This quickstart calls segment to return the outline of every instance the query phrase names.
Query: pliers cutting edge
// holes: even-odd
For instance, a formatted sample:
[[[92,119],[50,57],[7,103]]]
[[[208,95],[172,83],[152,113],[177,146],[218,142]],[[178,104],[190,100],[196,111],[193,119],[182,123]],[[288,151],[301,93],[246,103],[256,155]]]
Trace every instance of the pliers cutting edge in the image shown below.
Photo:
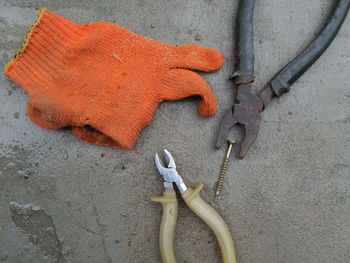
[[[155,162],[160,174],[164,177],[164,190],[161,196],[154,196],[150,197],[152,201],[161,203],[163,207],[163,211],[160,230],[159,239],[160,250],[161,258],[163,263],[176,263],[176,259],[173,246],[173,242],[178,212],[178,204],[175,191],[173,187],[174,182],[180,192],[182,197],[189,208],[211,228],[217,238],[221,252],[223,263],[236,263],[235,253],[233,240],[228,227],[221,216],[199,196],[199,192],[203,189],[203,184],[199,184],[193,189],[186,186],[183,180],[176,170],[176,164],[171,154],[167,150],[163,150],[168,163],[167,168],[163,166],[158,154],[155,155]]]

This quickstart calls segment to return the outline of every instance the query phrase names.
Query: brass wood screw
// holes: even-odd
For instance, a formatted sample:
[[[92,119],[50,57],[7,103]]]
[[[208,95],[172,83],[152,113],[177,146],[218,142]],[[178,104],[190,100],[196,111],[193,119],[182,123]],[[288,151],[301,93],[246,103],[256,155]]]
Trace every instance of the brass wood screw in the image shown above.
[[[221,191],[223,186],[224,180],[225,175],[228,163],[232,150],[233,147],[236,142],[232,140],[229,140],[228,143],[228,147],[224,161],[222,167],[220,175],[217,183],[216,194],[217,195],[219,195]]]

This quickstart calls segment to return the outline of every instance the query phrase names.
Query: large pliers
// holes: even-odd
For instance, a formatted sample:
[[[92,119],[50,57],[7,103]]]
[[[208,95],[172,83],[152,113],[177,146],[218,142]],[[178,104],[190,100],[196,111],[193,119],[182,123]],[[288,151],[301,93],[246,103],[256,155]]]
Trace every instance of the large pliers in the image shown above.
[[[176,263],[176,259],[173,246],[173,242],[178,212],[178,204],[175,190],[174,192],[173,184],[175,184],[180,192],[182,197],[189,208],[211,228],[215,235],[218,241],[222,256],[222,261],[225,263],[236,263],[235,253],[233,240],[228,227],[221,216],[209,205],[200,197],[199,193],[203,187],[203,184],[199,184],[193,189],[186,186],[183,180],[176,170],[176,164],[171,154],[166,150],[164,150],[165,156],[167,160],[167,167],[163,166],[157,153],[155,157],[155,162],[160,174],[164,177],[164,190],[161,196],[152,196],[151,200],[161,203],[163,207],[162,217],[159,237],[159,241],[161,258],[163,263]]]
[[[321,56],[331,43],[337,34],[347,15],[350,5],[350,0],[336,0],[338,3],[332,16],[321,32],[309,46],[303,51],[292,61],[283,68],[278,74],[274,76],[258,94],[253,93],[251,89],[254,78],[254,58],[253,35],[253,11],[256,0],[240,0],[236,25],[237,29],[237,41],[236,70],[233,76],[237,87],[237,93],[234,105],[225,114],[220,126],[216,144],[216,148],[220,148],[225,142],[230,129],[237,124],[242,125],[245,129],[245,136],[240,149],[239,158],[244,158],[257,136],[261,120],[260,112],[262,112],[274,97],[278,97],[288,92],[292,84]]]

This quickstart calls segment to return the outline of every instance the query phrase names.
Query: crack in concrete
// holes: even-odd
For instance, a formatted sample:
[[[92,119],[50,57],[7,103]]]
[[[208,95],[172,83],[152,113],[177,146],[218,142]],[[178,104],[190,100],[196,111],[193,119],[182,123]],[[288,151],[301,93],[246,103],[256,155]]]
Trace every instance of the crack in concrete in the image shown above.
[[[96,223],[99,229],[99,235],[101,239],[102,246],[104,251],[104,254],[107,260],[107,263],[112,263],[112,261],[108,254],[108,250],[107,249],[105,229],[100,219],[100,215],[99,215],[97,207],[94,200],[93,194],[90,194],[90,197],[92,205],[93,210],[93,214],[96,219]]]

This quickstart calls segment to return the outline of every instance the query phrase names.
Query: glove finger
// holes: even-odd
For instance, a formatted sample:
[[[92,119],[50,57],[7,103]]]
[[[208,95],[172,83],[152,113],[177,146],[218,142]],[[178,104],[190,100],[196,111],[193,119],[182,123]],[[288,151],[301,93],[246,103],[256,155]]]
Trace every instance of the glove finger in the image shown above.
[[[196,45],[186,45],[182,46],[174,47],[174,51],[170,53],[172,54],[167,55],[167,64],[172,68],[176,68],[193,69],[207,72],[216,70],[220,68],[224,63],[224,58],[223,54],[219,52],[214,49],[201,47]]]
[[[110,137],[109,137],[102,133],[96,130],[95,131],[87,126],[82,126],[84,127],[71,127],[71,129],[74,135],[81,140],[90,144],[113,147],[116,148],[122,148],[122,147],[119,143],[115,141]]]
[[[167,78],[167,83],[162,91],[162,98],[166,100],[177,100],[196,95],[200,96],[202,100],[198,107],[198,113],[204,117],[209,117],[214,115],[217,111],[218,107],[216,98],[212,90],[206,81],[200,76],[194,72],[182,69],[173,69],[168,72]]]
[[[43,111],[29,103],[27,107],[28,117],[36,124],[43,128],[51,130],[55,130],[60,128],[63,127],[63,126],[55,124],[55,122],[49,121],[47,120],[53,119],[49,116]]]

